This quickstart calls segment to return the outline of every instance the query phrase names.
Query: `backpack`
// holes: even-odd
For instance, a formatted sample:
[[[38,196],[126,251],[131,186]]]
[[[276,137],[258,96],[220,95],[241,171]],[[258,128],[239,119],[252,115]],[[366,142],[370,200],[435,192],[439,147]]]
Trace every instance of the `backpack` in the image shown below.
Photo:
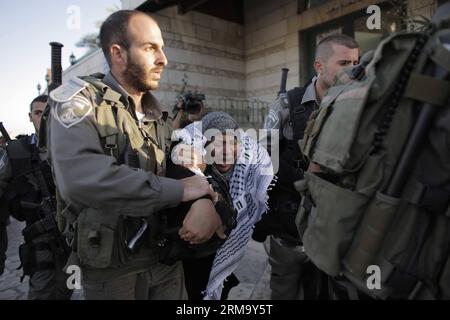
[[[424,32],[401,32],[390,36],[381,42],[359,78],[354,80],[341,75],[336,85],[328,90],[318,111],[313,113],[305,131],[305,137],[298,142],[304,154],[321,168],[320,173],[305,172],[305,179],[296,182],[296,189],[304,196],[296,217],[296,224],[303,241],[306,253],[317,267],[336,279],[345,278],[358,290],[375,298],[426,299],[450,299],[450,49],[449,15],[444,19],[435,22]]]

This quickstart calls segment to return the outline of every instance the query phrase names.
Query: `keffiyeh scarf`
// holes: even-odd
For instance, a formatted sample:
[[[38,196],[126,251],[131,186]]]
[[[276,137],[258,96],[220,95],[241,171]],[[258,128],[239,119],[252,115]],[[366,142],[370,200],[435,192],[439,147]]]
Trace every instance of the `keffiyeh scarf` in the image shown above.
[[[211,270],[207,287],[204,293],[204,300],[219,300],[221,296],[224,281],[237,267],[244,254],[245,248],[249,241],[255,224],[259,221],[268,208],[267,203],[267,191],[271,182],[274,177],[272,163],[269,155],[265,149],[250,136],[241,131],[239,137],[241,149],[238,160],[234,166],[232,176],[230,182],[230,194],[233,200],[233,204],[237,211],[237,226],[233,229],[224,243],[217,251]],[[177,137],[186,143],[198,145],[199,141],[206,142],[199,129],[192,124],[180,131]]]

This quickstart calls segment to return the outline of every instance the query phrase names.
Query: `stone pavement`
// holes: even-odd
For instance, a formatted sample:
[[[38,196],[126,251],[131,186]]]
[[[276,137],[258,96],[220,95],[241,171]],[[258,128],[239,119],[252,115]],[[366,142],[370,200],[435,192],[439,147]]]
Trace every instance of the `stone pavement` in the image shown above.
[[[24,223],[21,223],[11,218],[11,223],[8,227],[8,242],[7,261],[6,259],[4,274],[0,278],[0,299],[5,300],[10,300],[25,299],[28,291],[28,281],[26,280],[20,283],[21,270],[16,270],[20,263],[18,252],[18,247],[21,242],[21,236],[20,231],[24,228]]]
[[[243,258],[235,272],[235,274],[241,283],[232,289],[230,291],[228,298],[230,300],[270,300],[270,266],[268,262],[268,258],[262,243],[260,243],[250,240]]]
[[[231,290],[228,298],[231,300],[265,300],[270,299],[270,285],[269,287],[270,271],[267,256],[262,244],[251,240],[247,247],[243,259],[234,273],[240,281],[240,284]],[[20,284],[20,277],[23,270],[15,270],[20,264],[18,253],[18,247],[22,241],[21,231],[25,223],[21,223],[11,218],[11,223],[8,227],[8,235],[9,241],[8,246],[7,257],[4,274],[0,278],[0,300],[21,300],[26,299],[28,290],[28,277]],[[83,300],[83,295],[82,290],[75,290],[72,300]]]

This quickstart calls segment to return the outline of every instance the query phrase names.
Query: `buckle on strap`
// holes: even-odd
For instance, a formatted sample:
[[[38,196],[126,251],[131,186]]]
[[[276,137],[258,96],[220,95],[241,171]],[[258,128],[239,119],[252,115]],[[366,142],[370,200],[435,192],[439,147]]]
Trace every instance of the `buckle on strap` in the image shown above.
[[[406,192],[406,199],[410,202],[418,206],[435,213],[442,213],[449,217],[450,217],[450,191],[445,190],[442,188],[431,187],[417,181],[415,181],[408,186]]]
[[[117,135],[115,134],[113,135],[107,136],[105,139],[105,143],[104,148],[109,150],[110,151],[110,155],[114,157],[118,146],[117,141]]]

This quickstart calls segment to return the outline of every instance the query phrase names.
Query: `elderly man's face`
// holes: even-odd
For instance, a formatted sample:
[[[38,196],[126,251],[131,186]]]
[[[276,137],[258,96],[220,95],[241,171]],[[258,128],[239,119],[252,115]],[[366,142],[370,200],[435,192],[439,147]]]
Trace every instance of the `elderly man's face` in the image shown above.
[[[225,173],[232,169],[233,166],[236,162],[240,151],[240,147],[236,135],[226,134],[215,138],[208,147],[212,148],[211,154],[214,158],[214,165],[221,173]]]

